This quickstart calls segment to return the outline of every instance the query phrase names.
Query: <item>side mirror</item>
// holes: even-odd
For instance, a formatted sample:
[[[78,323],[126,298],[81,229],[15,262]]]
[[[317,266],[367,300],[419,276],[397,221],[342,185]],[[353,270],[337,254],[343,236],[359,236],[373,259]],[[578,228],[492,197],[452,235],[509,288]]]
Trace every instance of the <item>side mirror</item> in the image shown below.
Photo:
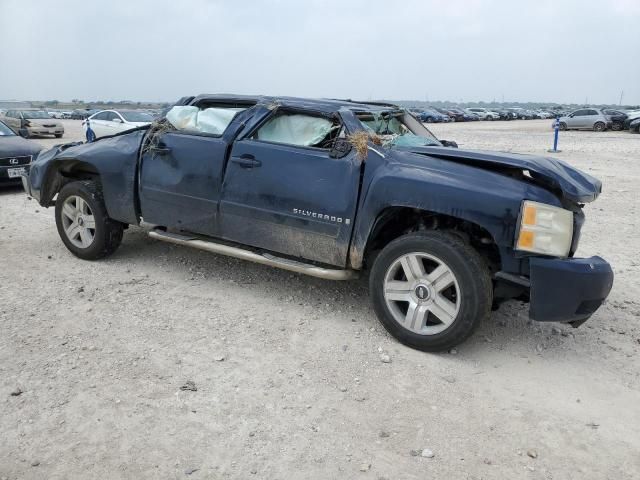
[[[329,154],[330,158],[334,158],[338,159],[347,156],[351,151],[353,147],[351,143],[345,138],[337,138],[334,143],[331,149]]]
[[[118,117],[116,117],[112,119],[113,122],[118,123],[123,123],[121,119]]]
[[[445,140],[440,140],[440,142],[444,147],[457,148],[458,148],[458,146],[457,142],[453,141]]]
[[[568,117],[573,118],[574,116],[574,114],[572,113],[568,115]]]

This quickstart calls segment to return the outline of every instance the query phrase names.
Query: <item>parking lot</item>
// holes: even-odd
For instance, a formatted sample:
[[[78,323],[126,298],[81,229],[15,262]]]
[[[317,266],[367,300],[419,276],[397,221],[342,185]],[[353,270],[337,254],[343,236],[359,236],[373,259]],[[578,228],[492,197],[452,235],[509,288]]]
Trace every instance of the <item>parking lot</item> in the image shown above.
[[[578,256],[600,255],[612,263],[616,277],[608,302],[581,328],[529,321],[526,306],[516,301],[503,305],[467,342],[448,354],[425,354],[402,346],[383,330],[370,307],[366,279],[347,283],[334,283],[152,240],[143,228],[130,227],[116,255],[104,261],[86,262],[73,257],[58,238],[52,209],[42,208],[17,188],[0,189],[0,286],[0,391],[0,478],[66,479],[107,478],[276,478],[467,479],[510,478],[555,479],[640,478],[640,237],[639,233],[640,136],[624,132],[561,131],[558,157],[604,181],[601,198],[585,207],[586,219]],[[473,122],[428,125],[439,138],[457,141],[460,147],[546,155],[552,143],[551,119],[501,122]],[[82,140],[81,121],[64,120],[65,141]],[[33,139],[47,147],[61,142],[57,139]],[[421,456],[424,448],[433,451],[433,457]]]

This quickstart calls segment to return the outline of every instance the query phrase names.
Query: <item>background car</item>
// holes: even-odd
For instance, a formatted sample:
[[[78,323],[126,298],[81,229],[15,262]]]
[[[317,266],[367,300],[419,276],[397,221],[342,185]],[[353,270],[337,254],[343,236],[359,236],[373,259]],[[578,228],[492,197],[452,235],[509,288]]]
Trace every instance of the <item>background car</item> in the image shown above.
[[[428,123],[436,123],[449,122],[450,118],[436,110],[431,108],[424,108],[420,109],[414,109],[413,113],[421,122]]]
[[[479,116],[476,115],[461,108],[455,107],[450,108],[455,112],[459,112],[461,113],[464,120],[465,121],[476,121],[480,120]]]
[[[26,173],[32,160],[35,158],[41,149],[35,142],[28,141],[18,136],[6,125],[0,121],[0,185],[8,185],[21,182],[22,175]]]
[[[611,119],[600,109],[587,108],[577,110],[566,116],[561,117],[559,120],[561,130],[578,129],[600,131],[604,131],[612,126]]]
[[[533,114],[527,110],[523,108],[519,107],[510,107],[505,109],[507,110],[514,113],[517,119],[528,120],[535,118]]]
[[[428,107],[432,110],[434,110],[448,118],[449,119],[445,121],[453,122],[457,121],[456,114],[453,112],[447,109],[438,107]]]
[[[100,109],[76,109],[71,112],[71,113],[69,118],[79,120],[84,120],[94,114],[100,111]]]
[[[631,127],[631,125],[634,121],[635,120],[640,118],[640,111],[626,111],[625,113],[627,116],[623,124],[623,129],[628,131]]]
[[[46,111],[34,109],[22,109],[18,110],[8,110],[1,120],[15,132],[24,137],[29,138],[36,135],[53,135],[57,138],[61,138],[64,133],[64,127],[61,122],[51,118]]]
[[[482,120],[496,120],[500,119],[500,115],[496,112],[485,108],[471,107],[466,109],[467,111],[472,113],[478,116]]]
[[[494,111],[499,114],[500,118],[500,120],[512,120],[517,118],[515,114],[512,112],[505,109],[495,109]]]
[[[628,115],[621,111],[613,109],[604,109],[603,112],[611,119],[612,125],[612,130],[622,130],[624,126],[625,121],[628,117]]]
[[[635,118],[637,119],[632,120],[629,125],[629,131],[632,133],[640,133],[640,118]]]
[[[88,124],[97,138],[111,135],[149,124],[153,122],[153,118],[149,113],[133,110],[105,110],[95,113],[82,123],[86,135]]]
[[[47,112],[50,117],[56,119],[61,119],[63,118],[62,113],[61,111],[49,110]]]

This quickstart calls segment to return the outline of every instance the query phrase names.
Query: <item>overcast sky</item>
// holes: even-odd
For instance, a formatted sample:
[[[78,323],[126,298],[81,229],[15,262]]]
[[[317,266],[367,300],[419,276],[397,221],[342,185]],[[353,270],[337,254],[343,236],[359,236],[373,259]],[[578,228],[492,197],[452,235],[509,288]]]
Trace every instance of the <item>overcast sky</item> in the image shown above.
[[[624,90],[623,103],[640,104],[640,0],[305,0],[240,1],[196,0],[0,0],[0,99],[171,100],[190,94],[225,92],[322,97],[473,101],[534,101],[616,103]]]

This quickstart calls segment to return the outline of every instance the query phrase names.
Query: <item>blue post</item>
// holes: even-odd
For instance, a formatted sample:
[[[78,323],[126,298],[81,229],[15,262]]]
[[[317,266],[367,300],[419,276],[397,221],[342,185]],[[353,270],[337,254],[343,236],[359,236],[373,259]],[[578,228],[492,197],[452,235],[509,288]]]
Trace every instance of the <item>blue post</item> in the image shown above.
[[[90,126],[90,121],[88,117],[86,120],[87,129],[86,132],[86,136],[87,142],[93,142],[96,138],[95,132],[92,130]]]
[[[554,136],[553,149],[548,150],[548,152],[555,153],[559,152],[561,151],[557,149],[559,133],[560,125],[559,117],[558,119],[557,117],[553,125],[554,131]]]

